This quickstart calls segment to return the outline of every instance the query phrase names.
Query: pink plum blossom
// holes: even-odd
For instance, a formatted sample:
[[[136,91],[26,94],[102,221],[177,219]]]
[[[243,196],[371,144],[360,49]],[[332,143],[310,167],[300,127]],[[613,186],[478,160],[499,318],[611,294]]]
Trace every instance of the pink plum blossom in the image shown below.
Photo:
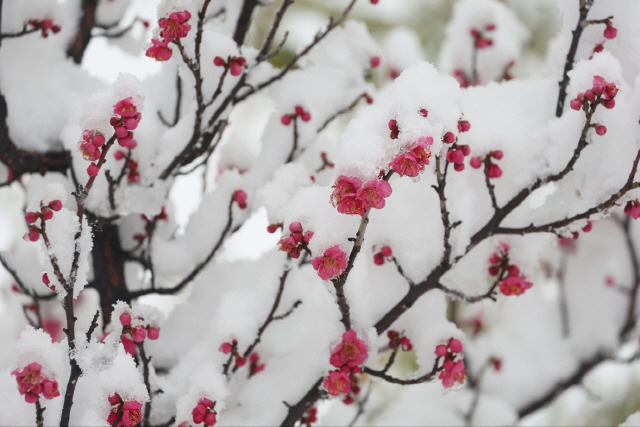
[[[342,334],[342,342],[335,347],[331,353],[330,362],[332,366],[339,368],[346,366],[349,368],[353,368],[363,363],[368,356],[367,345],[363,340],[358,339],[356,332],[352,329]]]
[[[526,281],[523,277],[517,276],[510,276],[501,281],[500,286],[500,292],[507,296],[512,295],[518,296],[522,294],[534,285],[530,282]]]
[[[322,256],[312,258],[311,263],[314,269],[317,270],[318,274],[324,281],[339,276],[346,268],[347,264],[346,257],[346,253],[342,251],[338,245],[336,245],[326,250]]]
[[[369,180],[362,188],[357,190],[356,197],[362,201],[364,209],[368,210],[372,208],[381,209],[385,207],[385,198],[389,197],[392,191],[391,186],[385,180]]]
[[[128,97],[117,102],[114,106],[113,110],[114,114],[124,117],[134,117],[138,114],[137,107],[133,104],[132,97]]]
[[[340,175],[333,186],[334,190],[331,196],[332,205],[337,208],[338,212],[348,214],[364,215],[364,204],[357,196],[357,191],[361,188],[362,184],[361,180],[356,177],[348,177],[344,175]]]
[[[636,200],[627,202],[624,209],[624,213],[630,216],[634,219],[638,219],[640,216],[640,203],[637,198]]]
[[[336,396],[340,394],[346,394],[349,392],[351,385],[349,377],[346,373],[339,371],[331,371],[328,376],[323,379],[323,386],[331,396]]]
[[[460,360],[456,362],[450,360],[446,360],[443,365],[443,369],[440,373],[439,378],[442,382],[443,386],[447,388],[451,388],[456,382],[460,384],[464,384],[466,373],[464,361]]]
[[[191,27],[187,22],[191,17],[190,12],[186,10],[179,12],[172,12],[168,18],[161,18],[158,22],[161,29],[160,35],[167,44],[175,39],[186,37]]]
[[[50,379],[41,372],[42,367],[38,362],[33,362],[19,370],[17,369],[10,373],[16,377],[19,393],[24,396],[26,403],[34,403],[38,400],[40,393],[47,399],[51,399],[60,395],[57,382]]]
[[[168,47],[167,43],[156,39],[151,39],[152,46],[148,48],[145,54],[148,57],[153,58],[157,61],[166,61],[170,59],[172,55],[172,50]]]

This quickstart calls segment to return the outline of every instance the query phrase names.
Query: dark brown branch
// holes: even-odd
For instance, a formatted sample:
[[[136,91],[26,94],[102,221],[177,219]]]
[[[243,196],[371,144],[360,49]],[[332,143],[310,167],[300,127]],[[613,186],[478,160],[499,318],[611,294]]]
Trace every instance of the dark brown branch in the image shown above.
[[[39,427],[43,427],[44,423],[44,421],[43,414],[46,408],[42,407],[40,403],[40,402],[39,398],[35,403],[36,409],[36,426]]]
[[[532,225],[528,227],[516,228],[501,228],[500,223],[516,208],[529,197],[530,194],[544,185],[552,182],[556,182],[564,178],[568,173],[572,171],[582,152],[587,147],[588,143],[587,137],[589,129],[591,129],[591,119],[597,108],[601,104],[598,98],[591,108],[585,107],[585,113],[586,119],[581,134],[580,138],[572,156],[563,169],[556,173],[539,178],[530,186],[521,190],[504,205],[495,211],[493,217],[479,230],[472,236],[470,242],[465,250],[465,254],[486,238],[495,234],[524,234],[530,232],[552,231],[548,226],[559,227],[566,221],[566,226],[573,221],[567,220],[558,221],[541,226],[535,227]],[[586,218],[592,214],[600,211],[602,204],[597,207],[590,209],[582,214],[574,216],[574,220]],[[612,196],[612,204],[623,194],[631,188],[631,183],[625,185],[618,196]],[[631,172],[634,176],[637,169],[637,157]],[[456,260],[460,259],[463,255],[460,255]]]
[[[202,133],[201,127],[204,113],[206,106],[203,101],[202,84],[200,57],[203,27],[207,9],[211,0],[205,0],[201,10],[198,13],[198,18],[194,50],[195,54],[193,59],[188,57],[179,39],[174,40],[173,43],[177,46],[183,60],[191,72],[195,81],[194,86],[197,104],[195,117],[192,134],[189,141],[185,147],[170,163],[163,171],[160,176],[160,179],[167,179],[173,170],[179,166],[187,164],[194,159],[188,156],[200,140]]]
[[[76,199],[77,206],[78,230],[74,237],[74,250],[69,277],[69,281],[65,282],[62,274],[53,262],[55,255],[51,252],[50,244],[47,244],[50,258],[58,279],[62,279],[61,283],[66,291],[64,299],[64,306],[66,317],[66,327],[63,332],[66,332],[69,349],[69,357],[71,369],[64,400],[60,424],[61,427],[68,426],[69,422],[75,389],[78,380],[82,372],[73,355],[76,349],[75,336],[75,323],[77,319],[74,314],[74,293],[81,250],[80,245],[80,241],[82,234],[85,212],[85,208],[84,204],[93,186],[97,175],[90,177],[84,187],[79,187],[74,195]],[[98,171],[104,165],[109,150],[113,145],[116,139],[115,133],[105,144],[97,164]],[[42,220],[42,229],[43,239],[45,236],[45,224]]]
[[[357,230],[355,241],[349,256],[346,268],[341,275],[331,280],[334,285],[338,306],[342,315],[342,319],[341,320],[346,330],[351,329],[350,312],[348,303],[344,294],[344,288],[346,281],[364,242],[364,236],[369,220],[369,211],[366,211],[361,220],[358,231]],[[388,181],[393,174],[391,169],[383,178],[384,181]]]
[[[573,216],[540,225],[531,225],[523,227],[503,227],[497,226],[492,232],[492,234],[518,234],[522,235],[531,233],[544,232],[553,232],[558,229],[569,225],[576,221],[587,219],[596,214],[614,207],[618,201],[630,190],[639,187],[640,183],[632,182],[638,169],[638,163],[640,160],[640,151],[638,151],[634,160],[631,171],[626,182],[619,190],[604,201],[593,207]]]
[[[432,370],[425,374],[417,378],[408,380],[399,379],[386,374],[386,371],[378,371],[371,369],[367,367],[363,367],[363,372],[375,377],[381,378],[390,383],[402,385],[409,385],[418,384],[431,381],[435,378],[435,375],[442,369],[438,367],[438,362],[439,358],[436,358]]]
[[[35,300],[49,300],[55,298],[57,294],[56,293],[46,294],[38,294],[34,291],[28,289],[25,284],[20,278],[17,273],[8,263],[0,252],[0,264],[13,278],[17,285],[23,293],[29,296]]]
[[[579,18],[576,27],[572,33],[572,40],[566,59],[562,78],[559,84],[559,92],[556,110],[556,117],[561,117],[562,115],[567,93],[567,88],[569,81],[568,73],[572,70],[580,38],[583,31],[588,13],[594,0],[580,0]]]
[[[298,147],[298,141],[299,137],[298,128],[298,117],[296,116],[293,120],[293,142],[292,147],[289,153],[285,162],[286,163],[287,163],[291,162],[294,158],[296,151]]]
[[[443,285],[439,283],[435,285],[435,288],[440,290],[449,295],[453,297],[461,300],[467,303],[476,303],[481,301],[485,299],[490,299],[496,302],[496,295],[495,290],[504,279],[509,271],[503,266],[500,271],[495,281],[488,291],[482,294],[474,296],[470,296],[460,291],[448,288]]]
[[[180,117],[181,104],[182,96],[182,81],[179,73],[176,73],[176,101],[173,120],[170,122],[164,118],[160,111],[157,112],[159,118],[163,124],[169,127],[172,127],[176,125]]]
[[[238,18],[235,29],[233,37],[234,40],[238,46],[243,46],[246,35],[248,32],[251,20],[251,16],[254,10],[259,4],[259,0],[243,0],[243,5]]]
[[[149,396],[149,401],[145,403],[145,405],[142,423],[143,426],[149,426],[149,420],[151,411],[152,395],[149,376],[149,364],[151,360],[151,357],[147,357],[144,347],[144,343],[142,342],[137,344],[140,355],[141,360],[143,367],[143,380]]]
[[[67,154],[63,151],[57,152],[51,151],[42,153],[38,152],[25,150],[18,148],[10,138],[7,122],[8,110],[4,96],[0,92],[0,161],[6,165],[13,173],[15,178],[27,173],[35,173],[44,174],[48,172],[58,172],[65,173],[69,167],[70,163]]]
[[[282,19],[287,10],[290,5],[294,3],[294,0],[284,0],[279,10],[276,15],[273,23],[262,47],[259,53],[256,58],[256,63],[259,63],[271,56],[269,52],[270,49],[277,31],[280,26]],[[285,41],[288,34],[285,32]],[[276,52],[281,49],[276,48]],[[281,42],[280,47],[284,44]]]
[[[50,240],[46,231],[46,223],[43,217],[41,217],[41,221],[40,234],[41,234],[47,250],[47,253],[55,275],[58,281],[65,291],[69,293],[71,289],[67,281],[62,272],[58,262],[57,257],[54,252],[51,244]]]
[[[218,240],[205,259],[196,266],[187,276],[174,286],[165,288],[146,289],[130,292],[128,294],[131,299],[150,294],[169,295],[174,294],[180,291],[198,275],[208,264],[222,245],[231,228],[233,218],[232,213],[232,206],[234,202],[233,197],[232,197],[228,205],[228,220]]]
[[[270,311],[267,317],[263,323],[258,330],[257,336],[251,344],[247,348],[244,352],[243,355],[244,358],[248,358],[255,348],[260,342],[263,334],[272,321],[276,320],[275,316],[274,316],[279,306],[284,289],[285,285],[290,269],[286,268],[280,278],[278,290]],[[236,364],[231,372],[237,371],[238,367]]]
[[[631,216],[626,216],[624,224],[624,229],[625,241],[632,265],[632,270],[633,284],[628,296],[628,303],[625,317],[625,321],[619,332],[619,338],[622,339],[636,326],[637,322],[636,308],[638,292],[640,288],[640,269],[636,247],[631,234]]]
[[[91,322],[89,329],[87,330],[86,337],[87,342],[90,342],[92,334],[94,332],[98,325],[98,318],[100,314],[100,310],[97,310]]]
[[[82,15],[78,24],[77,32],[74,40],[67,50],[67,56],[73,59],[76,64],[80,64],[82,60],[85,51],[92,37],[92,30],[96,23],[95,18],[98,0],[82,0]]]
[[[603,353],[598,353],[581,363],[573,374],[565,380],[559,382],[546,393],[518,410],[518,417],[522,418],[544,407],[552,401],[563,392],[571,387],[580,383],[586,375],[602,362],[608,359]]]
[[[287,415],[281,423],[281,427],[289,427],[294,425],[304,414],[319,398],[321,394],[320,390],[320,386],[322,383],[322,377],[314,383],[306,394],[301,399],[297,404],[293,405],[284,402],[288,409]]]
[[[30,30],[26,24],[21,31],[14,33],[0,33],[0,40],[7,38],[15,38],[30,34],[38,31],[38,28],[31,28]]]
[[[105,31],[101,33],[95,34],[94,37],[117,38],[121,37],[131,30],[137,22],[142,22],[141,18],[135,18],[129,25],[119,30],[113,32]],[[96,27],[103,27],[98,25],[93,25]],[[109,29],[110,26],[105,29]]]
[[[286,312],[280,315],[276,316],[273,317],[273,320],[282,320],[291,315],[295,310],[298,306],[302,304],[302,300],[296,300],[290,309]]]
[[[357,0],[351,0],[339,17],[335,20],[331,19],[325,30],[315,36],[314,40],[301,51],[295,55],[289,63],[282,68],[280,72],[268,79],[252,88],[234,100],[238,102],[245,99],[252,94],[269,86],[282,78],[292,69],[296,66],[299,60],[305,56],[336,27],[342,24],[355,4]]]
[[[365,93],[359,95],[347,106],[338,111],[328,118],[325,121],[318,129],[317,132],[318,133],[322,132],[330,123],[338,117],[345,113],[350,111],[355,108],[359,101],[367,96]]]
[[[415,284],[405,273],[403,269],[395,257],[392,257],[391,260],[395,265],[398,272],[407,282],[410,286],[414,286]]]
[[[497,200],[496,200],[494,184],[490,181],[489,171],[491,164],[491,160],[489,155],[487,155],[484,161],[484,168],[485,184],[491,200],[492,206],[494,210],[498,210]]]
[[[4,96],[0,92],[0,162],[4,163],[13,173],[14,179],[26,173],[38,173],[43,174],[47,172],[64,172],[69,168],[70,162],[66,152],[51,152],[41,153],[19,149],[10,138],[9,129],[7,122],[8,110],[7,104]],[[2,7],[2,0],[0,0],[0,33],[1,31]],[[2,42],[2,38],[0,36],[0,46]]]
[[[446,186],[446,180],[449,162],[445,160],[443,172],[440,169],[440,156],[436,156],[436,169],[437,185],[433,187],[438,195],[439,199],[440,210],[443,227],[443,243],[444,249],[441,261],[442,266],[449,266],[451,263],[451,257],[452,247],[450,242],[451,232],[453,227],[451,226],[449,218],[449,212],[447,206],[447,201],[445,192]]]

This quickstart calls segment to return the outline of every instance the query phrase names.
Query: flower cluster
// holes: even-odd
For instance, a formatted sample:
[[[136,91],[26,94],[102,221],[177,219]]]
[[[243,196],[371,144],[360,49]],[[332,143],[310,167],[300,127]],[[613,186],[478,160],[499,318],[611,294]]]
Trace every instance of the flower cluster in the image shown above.
[[[262,371],[265,369],[266,365],[265,363],[260,363],[260,357],[258,353],[255,352],[250,354],[249,359],[249,377],[253,376]]]
[[[524,276],[520,275],[520,269],[515,265],[509,263],[509,245],[502,243],[499,247],[497,251],[493,253],[489,259],[490,266],[488,270],[490,275],[502,277],[506,271],[507,277],[500,280],[499,285],[500,292],[505,295],[514,295],[519,296],[532,287],[532,283],[527,281]]]
[[[40,30],[42,38],[47,38],[49,34],[48,32],[50,31],[56,35],[61,30],[60,26],[54,24],[52,19],[47,18],[42,20],[32,19],[29,20],[28,23],[34,30]]]
[[[84,159],[88,161],[94,161],[99,159],[101,155],[101,148],[105,142],[105,137],[100,133],[96,131],[90,130],[85,130],[83,133],[83,140],[79,144],[79,149],[82,154]]]
[[[328,376],[323,379],[323,386],[331,395],[336,396],[340,394],[349,394],[350,390],[356,395],[359,391],[359,387],[355,390],[352,389],[357,386],[357,380],[354,375],[361,372],[360,365],[365,361],[368,356],[367,346],[365,342],[359,339],[355,331],[352,329],[343,333],[341,342],[332,350],[330,358],[330,363],[338,370],[331,371]],[[354,400],[349,399],[344,402],[348,404]]]
[[[382,247],[380,251],[374,254],[373,259],[375,264],[378,265],[383,265],[385,261],[385,259],[387,259],[392,257],[392,251],[390,247],[386,245]]]
[[[461,357],[463,346],[459,340],[452,338],[451,337],[446,345],[440,345],[436,346],[435,354],[439,358],[444,358],[439,378],[445,388],[449,388],[454,387],[455,383],[464,384],[465,378],[467,373],[464,362]]]
[[[209,427],[215,425],[217,421],[217,413],[215,410],[215,406],[216,402],[204,397],[199,400],[197,404],[192,411],[192,418],[194,423],[197,424],[204,423],[204,425]]]
[[[110,124],[114,127],[115,132],[119,145],[125,147],[132,149],[137,146],[137,142],[133,139],[133,135],[132,131],[136,129],[141,119],[141,114],[133,102],[132,97],[128,97],[115,104],[113,109],[114,115],[110,120]]]
[[[410,351],[414,348],[409,338],[394,330],[390,330],[387,332],[387,336],[389,339],[389,348],[394,349],[399,348],[403,351]]]
[[[339,245],[336,245],[326,250],[325,250],[322,256],[312,258],[311,263],[313,267],[318,273],[319,277],[324,280],[328,280],[338,276],[346,269],[347,264],[346,253],[340,249]]]
[[[288,252],[291,258],[298,258],[302,250],[308,250],[307,246],[314,233],[311,231],[307,231],[303,233],[302,225],[298,222],[294,222],[289,225],[289,230],[291,234],[285,237],[282,237],[279,242],[279,250]]]
[[[635,200],[627,202],[625,206],[624,211],[625,214],[630,216],[634,219],[638,219],[639,216],[640,218],[640,201],[636,198]]]
[[[128,97],[117,102],[113,108],[113,115],[110,120],[110,124],[114,129],[116,139],[117,138],[119,145],[131,149],[137,147],[137,142],[133,139],[133,135],[132,131],[138,127],[141,116],[133,102],[133,97]],[[85,159],[92,162],[87,168],[87,172],[90,177],[96,177],[99,171],[99,168],[95,161],[101,158],[103,151],[110,146],[111,141],[105,146],[105,139],[103,135],[97,132],[89,130],[85,130],[83,134],[83,140],[80,144],[80,149]],[[139,174],[137,171],[137,163],[129,161],[129,182],[137,182],[139,178]],[[119,151],[115,153],[115,157],[118,161],[124,157],[124,153]]]
[[[417,177],[425,168],[425,166],[429,164],[429,159],[431,155],[430,147],[433,142],[433,137],[421,137],[412,147],[408,152],[401,154],[388,164],[393,170],[401,176]]]
[[[333,205],[340,213],[363,216],[366,212],[372,208],[381,209],[385,206],[385,198],[389,197],[392,191],[391,187],[386,181],[374,179],[366,182],[363,187],[361,179],[354,177],[348,177],[344,175],[340,175],[332,187],[334,190],[331,196],[331,200]]]
[[[16,377],[19,393],[23,395],[27,403],[35,403],[39,398],[40,393],[45,399],[51,399],[60,395],[58,388],[58,383],[54,380],[50,379],[41,372],[42,368],[38,362],[33,362],[24,367],[19,372],[18,368],[10,373]]]
[[[191,27],[187,22],[190,20],[191,16],[190,12],[186,10],[179,12],[172,12],[168,18],[161,18],[158,22],[161,29],[160,35],[166,43],[168,43],[181,38],[186,37]]]
[[[518,275],[519,270],[517,266],[513,266],[513,268],[509,269],[509,276],[504,279],[500,282],[500,292],[507,296],[512,295],[518,296],[522,294],[533,286],[532,282],[528,282],[522,275]]]
[[[142,405],[140,402],[133,400],[125,402],[118,393],[114,393],[113,395],[109,396],[108,400],[112,407],[107,419],[107,423],[111,425],[128,427],[132,427],[141,422],[141,411]]]
[[[451,132],[446,132],[443,137],[442,141],[447,144],[452,144],[447,152],[446,157],[447,162],[453,163],[455,171],[463,171],[465,168],[464,162],[464,158],[470,154],[470,149],[468,145],[458,144],[456,136]],[[468,130],[470,127],[470,125],[463,127]]]
[[[220,345],[219,350],[221,353],[230,355],[230,361],[235,358],[235,362],[236,366],[241,367],[245,365],[247,361],[247,359],[239,354],[237,341],[238,340],[234,339],[230,342],[225,342]]]
[[[243,190],[236,190],[233,194],[233,201],[237,203],[239,208],[243,210],[247,208],[247,197],[248,197],[247,193]]]
[[[299,117],[302,121],[307,122],[311,120],[311,114],[307,111],[301,106],[297,105],[294,109],[294,113],[288,114],[284,114],[281,118],[281,123],[286,126],[289,126],[291,122]]]
[[[490,178],[498,178],[502,176],[502,171],[498,164],[493,162],[493,160],[500,160],[503,158],[503,154],[502,150],[494,150],[489,152],[489,155],[485,157],[477,156],[471,158],[470,163],[471,167],[476,169],[480,168],[482,164],[486,164],[487,169],[487,173]]]
[[[232,76],[239,76],[242,72],[246,63],[246,59],[241,56],[235,56],[229,57],[226,62],[222,57],[216,56],[213,61],[215,66],[220,66],[228,68]]]
[[[152,46],[148,48],[145,54],[147,57],[151,57],[157,61],[166,61],[170,59],[172,55],[172,50],[168,47],[167,43],[156,39],[151,39]]]
[[[576,111],[582,109],[586,112],[590,109],[594,109],[598,104],[602,104],[605,108],[610,109],[614,108],[615,104],[615,98],[619,90],[617,86],[614,83],[608,82],[601,76],[594,76],[592,88],[578,94],[576,98],[570,101],[570,107]],[[603,131],[606,132],[606,127]],[[599,133],[600,135],[605,133]]]
[[[164,205],[159,214],[150,219],[144,214],[139,215],[145,224],[145,233],[137,233],[132,237],[140,243],[142,243],[146,239],[150,237],[156,225],[157,221],[162,220],[164,221],[168,219],[168,215],[166,213]]]
[[[493,40],[487,37],[485,33],[492,32],[497,28],[494,24],[487,24],[482,30],[472,27],[470,30],[470,34],[474,41],[474,45],[476,49],[483,49],[489,47],[493,45]]]
[[[152,46],[147,49],[145,55],[160,61],[165,61],[171,58],[172,54],[172,50],[167,45],[171,42],[178,43],[180,38],[186,37],[192,26],[187,23],[191,17],[190,11],[185,10],[180,12],[173,12],[166,18],[162,18],[157,22],[161,28],[160,37],[164,40],[152,39]]]
[[[25,240],[34,241],[38,241],[42,230],[35,225],[33,225],[38,219],[42,219],[42,221],[50,220],[53,216],[54,211],[59,211],[62,207],[62,202],[59,200],[53,200],[45,206],[41,204],[40,212],[27,212],[25,215],[25,220],[31,225],[26,235],[24,236]]]
[[[390,138],[393,139],[398,139],[400,131],[399,128],[397,121],[395,119],[391,119],[388,123],[388,127],[390,131]]]
[[[120,315],[119,320],[123,327],[121,335],[121,340],[126,352],[135,357],[136,347],[136,343],[142,343],[147,337],[151,340],[156,340],[159,336],[159,329],[157,326],[147,325],[143,325],[144,319],[137,317],[133,320],[130,314],[125,312]]]

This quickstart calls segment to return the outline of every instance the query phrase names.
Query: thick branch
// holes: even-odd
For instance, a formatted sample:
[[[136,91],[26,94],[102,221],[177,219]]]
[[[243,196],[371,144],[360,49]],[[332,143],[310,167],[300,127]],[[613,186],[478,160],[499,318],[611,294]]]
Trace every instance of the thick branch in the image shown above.
[[[249,28],[251,20],[251,16],[254,10],[259,4],[258,0],[244,0],[242,8],[237,21],[233,38],[238,46],[242,46]]]
[[[82,60],[85,51],[91,39],[91,33],[93,28],[96,24],[95,18],[98,0],[82,0],[82,15],[78,24],[78,29],[74,40],[67,50],[67,56],[72,58],[76,64],[80,64]]]

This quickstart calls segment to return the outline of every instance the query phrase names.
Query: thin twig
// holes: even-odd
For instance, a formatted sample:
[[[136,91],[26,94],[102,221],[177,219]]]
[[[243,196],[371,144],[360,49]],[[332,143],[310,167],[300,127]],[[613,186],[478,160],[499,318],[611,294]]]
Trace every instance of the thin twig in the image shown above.
[[[143,367],[143,377],[145,386],[149,397],[149,401],[145,403],[145,407],[144,412],[142,423],[143,426],[149,426],[149,422],[151,411],[152,395],[150,382],[149,375],[149,364],[151,360],[151,356],[147,358],[143,342],[137,344],[141,359]]]
[[[277,320],[274,316],[279,306],[284,289],[287,278],[291,269],[285,268],[284,272],[280,278],[278,290],[270,311],[267,317],[263,323],[258,330],[257,336],[251,344],[247,348],[244,352],[243,355],[244,358],[248,358],[255,348],[260,342],[263,334],[272,321]],[[231,372],[236,372],[238,368],[236,364]]]
[[[146,289],[129,292],[129,298],[137,298],[141,296],[150,294],[167,295],[175,294],[181,290],[197,276],[208,264],[222,245],[231,228],[233,219],[232,212],[232,206],[234,202],[233,197],[232,197],[228,205],[228,217],[227,222],[223,230],[216,243],[205,259],[201,262],[183,279],[174,286],[164,288]]]
[[[585,26],[584,24],[592,4],[594,0],[580,0],[579,18],[576,27],[572,33],[572,39],[566,59],[562,78],[559,83],[559,90],[558,99],[556,107],[556,117],[561,117],[563,112],[564,105],[567,93],[567,87],[569,83],[569,72],[572,70],[580,38]]]

